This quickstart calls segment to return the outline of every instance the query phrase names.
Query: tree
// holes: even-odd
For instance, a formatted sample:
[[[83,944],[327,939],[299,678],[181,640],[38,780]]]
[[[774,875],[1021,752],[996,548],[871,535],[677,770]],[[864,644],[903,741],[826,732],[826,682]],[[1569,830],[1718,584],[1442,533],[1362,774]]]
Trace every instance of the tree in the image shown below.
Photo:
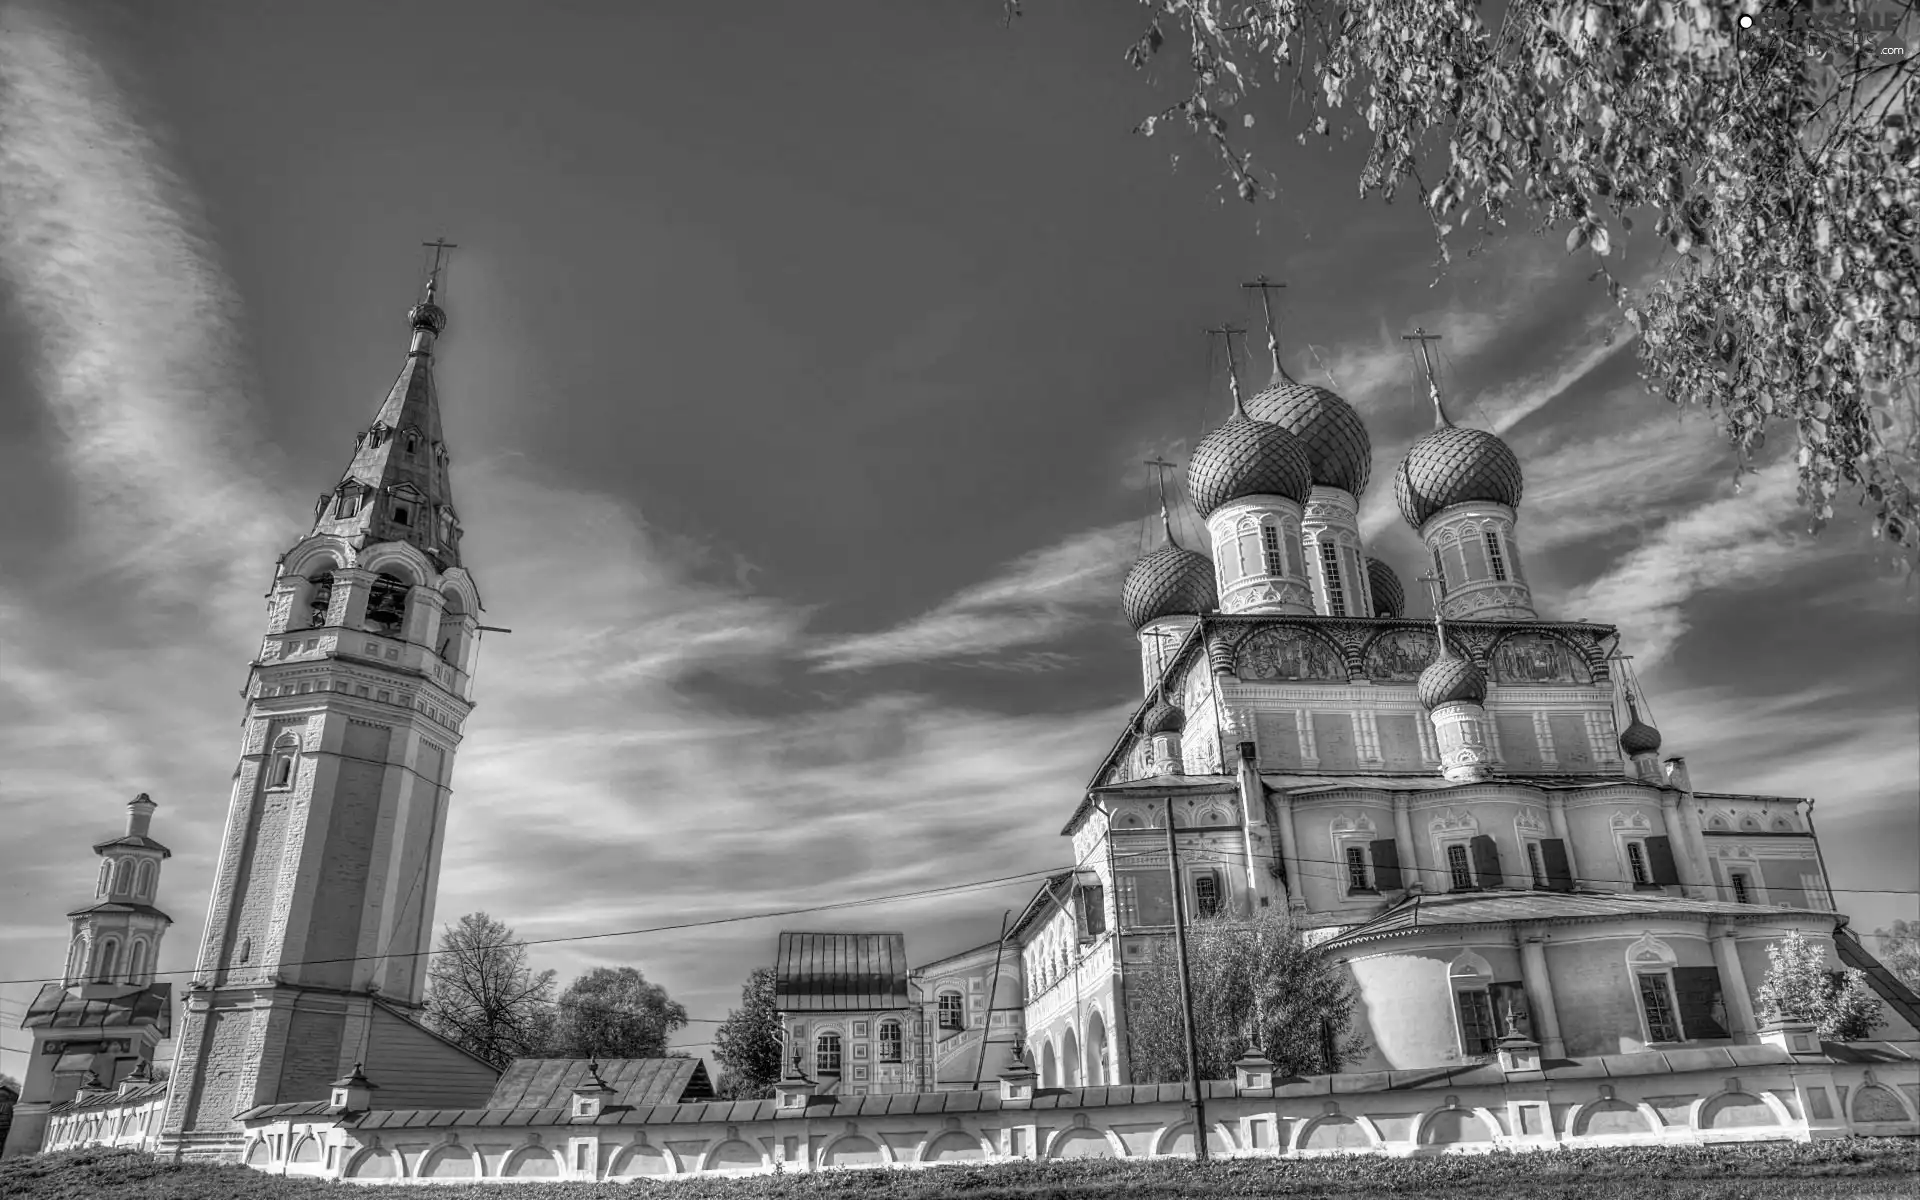
[[[1864,1040],[1883,1022],[1879,1001],[1867,985],[1864,973],[1857,970],[1828,971],[1822,949],[1795,930],[1768,947],[1769,968],[1756,995],[1766,1019],[1776,1021],[1802,1021],[1814,1023],[1821,1039],[1839,1041]]]
[[[428,1027],[492,1064],[503,1067],[516,1058],[541,1055],[550,1030],[554,971],[532,972],[525,949],[508,926],[481,911],[462,916],[456,925],[444,927],[439,947],[430,961],[423,1017]]]
[[[1219,917],[1198,919],[1189,926],[1188,953],[1198,1047],[1197,1068],[1202,1079],[1232,1078],[1233,1064],[1250,1047],[1258,1048],[1283,1075],[1324,1073],[1366,1057],[1367,1045],[1352,1030],[1356,996],[1341,966],[1316,948],[1307,946],[1285,909],[1261,909],[1251,918]],[[1186,1079],[1185,1045],[1177,972],[1169,962],[1129,970],[1125,978],[1129,1039],[1129,1064],[1134,1082],[1172,1082]]]
[[[667,1056],[667,1037],[688,1023],[685,1007],[670,999],[663,987],[648,982],[638,969],[598,967],[578,977],[562,993],[557,1004],[551,1054],[563,1057],[654,1058]]]
[[[1873,533],[1897,546],[1903,567],[1920,555],[1920,240],[1920,151],[1908,119],[1920,88],[1920,55],[1880,53],[1920,26],[1913,4],[1764,4],[1759,0],[1509,0],[1491,28],[1477,0],[1141,0],[1153,14],[1128,59],[1143,68],[1176,36],[1187,53],[1187,97],[1137,126],[1143,134],[1180,119],[1217,150],[1244,200],[1274,194],[1238,142],[1255,117],[1242,108],[1265,76],[1287,85],[1287,104],[1267,107],[1295,123],[1296,140],[1365,131],[1371,143],[1358,188],[1390,200],[1409,185],[1432,222],[1446,262],[1452,233],[1488,235],[1522,209],[1545,231],[1565,229],[1568,252],[1586,251],[1638,338],[1642,374],[1657,395],[1711,409],[1745,468],[1772,431],[1797,434],[1801,501],[1818,530],[1843,490],[1873,513]],[[1638,221],[1651,225],[1652,267],[1631,291],[1610,265],[1618,234]]]
[[[715,1056],[724,1069],[719,1086],[720,1093],[734,1099],[755,1099],[768,1097],[782,1073],[783,1036],[775,996],[775,971],[769,967],[755,968],[741,991],[742,1002],[719,1026],[714,1039]]]
[[[1920,922],[1896,919],[1891,928],[1877,931],[1874,936],[1879,943],[1877,958],[1911,989],[1920,993]]]

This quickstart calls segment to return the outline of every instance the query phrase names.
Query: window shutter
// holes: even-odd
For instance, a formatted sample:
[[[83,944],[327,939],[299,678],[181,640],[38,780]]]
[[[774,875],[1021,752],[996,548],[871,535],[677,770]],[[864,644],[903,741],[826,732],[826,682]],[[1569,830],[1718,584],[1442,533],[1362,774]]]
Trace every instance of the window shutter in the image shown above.
[[[1392,838],[1370,841],[1369,852],[1373,867],[1375,888],[1382,893],[1404,887],[1401,868],[1398,858],[1397,844]]]
[[[1504,886],[1497,846],[1491,835],[1474,835],[1469,845],[1477,884],[1483,888],[1494,888]]]
[[[1573,879],[1565,841],[1560,839],[1547,839],[1540,842],[1547,880],[1546,887],[1550,890],[1569,892],[1573,891]]]
[[[1652,882],[1657,885],[1677,885],[1679,881],[1670,839],[1666,835],[1647,838],[1646,843],[1650,864]]]
[[[1730,1037],[1725,1025],[1725,1008],[1718,968],[1710,967],[1674,967],[1673,974],[1683,1031],[1689,1039]]]

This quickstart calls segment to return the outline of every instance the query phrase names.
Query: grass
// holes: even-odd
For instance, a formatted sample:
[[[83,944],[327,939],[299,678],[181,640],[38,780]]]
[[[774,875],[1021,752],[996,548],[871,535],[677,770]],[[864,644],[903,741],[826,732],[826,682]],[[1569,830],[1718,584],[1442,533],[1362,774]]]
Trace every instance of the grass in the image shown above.
[[[1289,1197],[1367,1200],[1378,1197],[1478,1200],[1909,1200],[1920,1194],[1920,1143],[1902,1139],[1851,1139],[1811,1144],[1763,1143],[1727,1146],[1590,1149],[1404,1159],[1363,1156],[1299,1160],[1259,1159],[1217,1161],[1204,1166],[1183,1160],[1014,1163],[908,1171],[870,1170],[728,1179],[695,1177],[664,1182],[381,1186],[368,1193],[368,1200],[451,1200],[450,1194],[473,1197],[473,1185],[502,1200],[628,1200],[651,1194],[678,1200],[925,1200],[955,1196],[973,1200],[1080,1200],[1084,1198]],[[130,1151],[78,1151],[0,1161],[0,1200],[319,1200],[352,1186],[268,1175],[239,1166],[169,1165]]]

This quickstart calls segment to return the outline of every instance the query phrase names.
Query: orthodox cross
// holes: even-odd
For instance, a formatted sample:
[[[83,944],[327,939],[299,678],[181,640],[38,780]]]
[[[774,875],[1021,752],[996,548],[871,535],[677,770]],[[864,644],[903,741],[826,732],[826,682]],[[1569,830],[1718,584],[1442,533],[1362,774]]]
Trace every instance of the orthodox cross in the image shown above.
[[[1256,289],[1260,290],[1270,353],[1273,363],[1275,380],[1291,380],[1281,363],[1276,327],[1272,307],[1271,292],[1288,286],[1282,282],[1271,282],[1265,274],[1260,274],[1255,281],[1240,284],[1243,289]]]
[[[1429,386],[1430,396],[1438,423],[1445,425],[1451,424],[1442,407],[1431,354],[1428,343],[1441,340],[1440,335],[1427,333],[1420,325],[1412,335],[1402,335],[1402,340],[1417,342],[1419,354]]]
[[[1160,502],[1160,509],[1163,521],[1163,529],[1170,545],[1173,541],[1165,484],[1165,472],[1174,467],[1172,463],[1157,457],[1154,459],[1145,461],[1144,465],[1154,468],[1157,476]]]
[[[1428,585],[1434,616],[1434,621],[1441,655],[1444,655],[1447,648],[1441,608],[1441,600],[1444,594],[1443,588],[1444,582],[1438,575],[1431,573],[1419,575],[1417,580]]]
[[[445,264],[446,252],[459,246],[445,240],[442,235],[431,242],[423,242],[422,246],[434,250],[433,260],[428,285],[429,297],[437,291]]]
[[[1243,403],[1231,339],[1235,334],[1243,335],[1246,331],[1242,328],[1223,325],[1206,331],[1210,336],[1220,336],[1225,344],[1229,371],[1229,380],[1234,403],[1234,413],[1243,413]]]

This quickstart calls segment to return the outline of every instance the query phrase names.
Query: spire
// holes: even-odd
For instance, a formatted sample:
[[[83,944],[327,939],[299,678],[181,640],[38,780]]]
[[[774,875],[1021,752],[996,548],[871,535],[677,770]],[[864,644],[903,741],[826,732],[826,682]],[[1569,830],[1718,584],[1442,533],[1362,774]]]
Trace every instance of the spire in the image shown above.
[[[1451,427],[1452,423],[1444,410],[1428,343],[1440,340],[1440,335],[1427,333],[1423,327],[1417,327],[1413,335],[1402,335],[1403,340],[1418,342],[1418,351],[1429,387],[1430,400],[1435,414],[1436,428]]]
[[[1260,289],[1261,298],[1270,354],[1273,366],[1273,385],[1296,382],[1285,370],[1281,360],[1271,296],[1272,291],[1285,288],[1287,284],[1271,282],[1265,274],[1260,274],[1255,281],[1241,284],[1242,289]]]
[[[440,409],[432,370],[433,350],[449,324],[444,307],[446,252],[455,246],[442,239],[426,244],[435,254],[421,300],[406,313],[411,338],[402,370],[368,428],[356,436],[356,452],[334,491],[322,497],[316,508],[314,531],[356,539],[361,544],[396,541],[410,542],[446,567],[459,566],[459,525],[451,503],[449,456],[443,439]]]
[[[1231,340],[1234,335],[1246,333],[1244,329],[1230,326],[1224,326],[1207,330],[1208,335],[1222,337],[1226,350],[1230,389],[1233,401],[1232,418],[1249,419],[1246,414]]]

